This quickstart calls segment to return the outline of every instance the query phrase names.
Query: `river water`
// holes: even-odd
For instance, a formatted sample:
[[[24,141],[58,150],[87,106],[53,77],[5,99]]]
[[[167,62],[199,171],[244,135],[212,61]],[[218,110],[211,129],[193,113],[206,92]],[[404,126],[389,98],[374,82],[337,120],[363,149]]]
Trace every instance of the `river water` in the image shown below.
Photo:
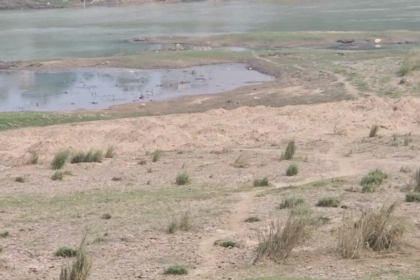
[[[148,49],[148,45],[126,44],[119,41],[123,39],[134,37],[164,35],[191,35],[195,36],[225,33],[236,33],[258,31],[373,31],[396,30],[420,30],[420,1],[413,0],[303,0],[243,1],[182,3],[174,4],[156,4],[125,7],[103,7],[83,9],[44,10],[32,11],[0,11],[0,60],[24,60],[75,57],[96,57],[135,52]]]

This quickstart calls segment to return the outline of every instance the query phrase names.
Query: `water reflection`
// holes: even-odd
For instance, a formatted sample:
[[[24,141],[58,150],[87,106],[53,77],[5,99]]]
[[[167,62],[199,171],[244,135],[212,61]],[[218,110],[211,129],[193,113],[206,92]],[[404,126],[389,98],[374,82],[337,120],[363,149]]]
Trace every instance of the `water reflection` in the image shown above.
[[[57,71],[52,72],[32,71],[0,71],[0,111],[17,111],[21,110],[40,111],[69,111],[79,109],[103,109],[113,105],[134,102],[146,102],[170,99],[182,96],[218,93],[234,89],[245,85],[259,83],[272,80],[273,78],[255,71],[247,69],[246,65],[240,64],[227,64],[168,70],[139,70],[117,69]]]

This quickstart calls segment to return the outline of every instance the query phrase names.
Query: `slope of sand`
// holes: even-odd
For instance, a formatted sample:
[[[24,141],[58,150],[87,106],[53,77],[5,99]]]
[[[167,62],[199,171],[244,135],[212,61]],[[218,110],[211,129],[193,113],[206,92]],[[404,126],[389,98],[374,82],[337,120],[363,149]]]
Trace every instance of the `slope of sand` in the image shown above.
[[[412,172],[418,168],[420,144],[419,130],[420,114],[420,100],[413,98],[388,99],[370,98],[308,106],[302,105],[279,108],[259,107],[243,107],[230,111],[216,109],[204,113],[147,117],[13,130],[0,133],[0,190],[0,231],[7,230],[11,235],[0,240],[3,250],[0,254],[0,279],[57,279],[62,264],[67,261],[53,255],[59,246],[77,246],[85,230],[89,232],[87,248],[94,260],[91,280],[116,279],[162,279],[164,268],[176,264],[186,265],[190,272],[186,279],[245,279],[265,275],[280,275],[334,279],[351,279],[373,277],[391,279],[398,275],[415,275],[419,273],[419,204],[402,202],[396,213],[408,218],[411,226],[400,249],[384,254],[367,253],[359,260],[344,260],[335,252],[336,232],[345,209],[314,207],[319,198],[326,196],[338,197],[347,208],[355,211],[368,208],[378,209],[385,202],[391,199],[404,200],[404,187],[411,182]],[[273,216],[285,220],[288,212],[277,208],[280,201],[287,196],[304,197],[316,214],[326,219],[303,245],[296,248],[287,263],[277,264],[267,261],[250,266],[258,240],[258,229]],[[117,144],[117,155],[100,163],[67,164],[63,169],[72,172],[61,181],[50,180],[53,173],[49,165],[54,153],[63,148],[71,148],[77,151],[105,147]],[[380,168],[390,175],[377,193],[367,194],[360,192],[360,178],[373,168]],[[291,138],[297,142],[297,154],[294,160],[299,166],[299,174],[293,178],[284,175],[290,162],[278,160],[287,143]],[[173,216],[190,211],[192,230],[171,235],[164,232]],[[37,165],[23,165],[24,160],[30,150],[39,152],[42,162]],[[187,170],[192,182],[185,186],[174,185],[176,174]],[[213,244],[219,239],[233,240],[240,244],[239,248],[225,249]],[[269,177],[270,187],[252,188],[253,179]],[[154,163],[146,152],[163,149],[162,159]],[[368,138],[371,125],[380,125],[379,136]],[[262,222],[252,224],[242,222],[248,216],[258,216]],[[246,160],[241,169],[234,165],[239,157]],[[100,219],[103,213],[112,213],[112,220]],[[13,182],[17,176],[24,176],[25,183]],[[138,164],[143,158],[145,165]]]

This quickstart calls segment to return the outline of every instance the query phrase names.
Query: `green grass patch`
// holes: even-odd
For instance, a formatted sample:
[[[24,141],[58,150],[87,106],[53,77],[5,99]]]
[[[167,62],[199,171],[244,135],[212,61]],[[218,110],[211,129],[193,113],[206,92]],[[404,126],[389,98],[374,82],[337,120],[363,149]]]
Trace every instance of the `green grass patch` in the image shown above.
[[[164,274],[169,275],[184,275],[188,274],[188,271],[185,266],[177,265],[176,266],[172,266],[166,269],[164,273]]]
[[[298,168],[297,164],[290,164],[286,171],[286,175],[289,176],[294,176],[298,174]]]
[[[338,198],[330,197],[324,197],[319,200],[316,206],[321,207],[338,207],[340,204],[340,200]]]
[[[76,256],[77,252],[78,251],[74,249],[69,247],[61,247],[55,252],[55,256],[67,258]]]
[[[181,172],[183,173],[179,173],[176,178],[176,184],[179,185],[185,185],[189,183],[190,182],[189,175],[185,172]]]
[[[375,170],[370,172],[364,177],[362,179],[360,183],[362,187],[362,192],[365,193],[372,193],[376,191],[376,190],[388,176],[387,174],[378,169]]]
[[[406,202],[420,202],[420,193],[409,193],[407,194],[406,195]]]
[[[55,154],[53,160],[51,164],[52,169],[55,170],[61,169],[65,164],[70,156],[70,154],[71,154],[69,150],[62,150]]]
[[[399,70],[398,70],[397,74],[400,76],[405,76],[409,75],[412,71],[420,70],[420,49],[413,49],[408,51],[403,60]]]

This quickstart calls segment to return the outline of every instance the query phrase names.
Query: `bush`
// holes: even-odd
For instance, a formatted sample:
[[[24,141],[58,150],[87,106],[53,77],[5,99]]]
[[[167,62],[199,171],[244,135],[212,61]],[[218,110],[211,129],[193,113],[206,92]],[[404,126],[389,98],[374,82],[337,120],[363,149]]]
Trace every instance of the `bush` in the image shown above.
[[[362,187],[362,192],[365,193],[371,193],[376,191],[377,187],[378,187],[382,184],[383,180],[387,178],[388,176],[387,174],[378,169],[375,170],[370,172],[364,177],[362,179],[360,183]]]
[[[346,221],[342,228],[341,232],[338,237],[338,249],[342,256],[346,258],[356,258],[360,256],[360,252],[364,246],[374,251],[383,251],[397,247],[400,243],[403,236],[406,231],[406,225],[405,220],[400,217],[395,217],[392,215],[398,205],[394,203],[387,207],[385,204],[379,212],[369,211],[363,214],[361,218],[355,223],[351,223],[351,220]]]
[[[70,155],[70,151],[68,150],[63,150],[57,153],[56,153],[51,164],[52,169],[57,170],[62,168],[66,162]]]
[[[90,259],[85,250],[85,242],[86,236],[82,241],[77,251],[76,256],[76,260],[70,265],[63,266],[61,270],[60,276],[60,280],[87,280],[89,276],[92,265],[91,259]]]
[[[303,241],[308,234],[309,224],[310,220],[309,215],[293,215],[290,213],[289,217],[284,226],[282,227],[279,221],[271,221],[268,226],[268,230],[264,232],[260,232],[259,243],[257,249],[257,256],[254,262],[257,262],[262,256],[275,261],[282,261],[287,259],[290,255],[293,249]]]
[[[254,187],[257,187],[268,186],[268,178],[266,177],[262,179],[254,179]]]
[[[7,231],[2,232],[0,234],[0,238],[5,238],[9,236],[9,232]]]
[[[296,164],[293,164],[289,165],[289,166],[286,171],[286,175],[289,176],[294,176],[298,174],[298,166]]]
[[[290,160],[292,159],[294,155],[296,150],[296,146],[294,141],[289,141],[289,142],[284,153],[282,154],[281,159],[284,160]]]
[[[67,258],[68,257],[73,257],[77,255],[77,250],[67,247],[61,247],[55,252],[55,256],[63,257]]]
[[[20,176],[15,178],[15,182],[24,183],[25,181],[24,177]]]
[[[179,185],[185,185],[189,183],[189,177],[187,173],[185,172],[178,174],[176,178],[176,184]]]
[[[220,246],[226,248],[231,248],[236,247],[236,243],[233,241],[227,240],[229,241],[223,241],[219,243]]]
[[[84,162],[88,163],[90,162],[94,162],[101,163],[103,159],[104,156],[102,151],[100,150],[91,150],[88,152],[79,152],[72,156],[71,161],[70,161],[72,164]]]
[[[338,207],[340,203],[340,200],[336,198],[330,197],[327,197],[320,199],[317,204],[317,206],[322,207]]]
[[[420,193],[410,193],[406,194],[406,201],[409,202],[420,202]]]
[[[39,160],[39,153],[37,152],[30,152],[29,158],[26,160],[26,164],[29,165],[33,165],[38,164]]]
[[[373,125],[371,128],[369,135],[370,139],[371,138],[376,136],[378,131],[379,131],[379,126],[377,125]]]
[[[249,217],[243,221],[246,222],[251,223],[260,221],[260,219],[258,217],[253,216]]]
[[[413,49],[408,51],[403,60],[399,70],[398,71],[398,75],[403,77],[407,75],[413,71],[418,70],[420,69],[420,50],[418,49]]]
[[[176,265],[178,266],[172,266],[166,269],[164,273],[164,274],[169,275],[184,275],[188,274],[188,273],[187,269],[183,266],[182,266]]]
[[[304,200],[301,198],[290,197],[288,198],[283,199],[279,206],[279,209],[292,208],[296,207],[296,206],[304,204]]]

